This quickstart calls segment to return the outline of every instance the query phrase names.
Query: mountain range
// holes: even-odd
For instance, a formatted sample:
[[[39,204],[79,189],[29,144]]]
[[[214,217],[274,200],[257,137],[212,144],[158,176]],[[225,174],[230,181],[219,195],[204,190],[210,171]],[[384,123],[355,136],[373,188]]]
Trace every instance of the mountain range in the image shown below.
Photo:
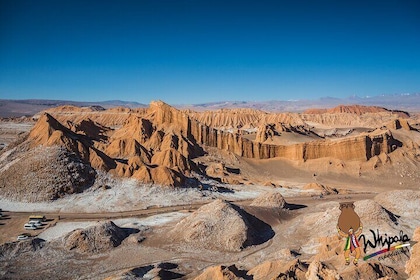
[[[378,106],[411,112],[420,112],[420,93],[404,93],[402,94],[392,94],[362,97],[356,96],[351,96],[346,98],[324,97],[317,99],[283,100],[257,101],[228,101],[212,102],[196,104],[170,104],[179,109],[189,109],[198,111],[224,109],[227,108],[250,108],[270,112],[303,112],[304,110],[318,108],[331,108],[342,104],[347,105],[354,104],[370,106]],[[13,117],[30,116],[46,109],[64,105],[70,105],[82,107],[99,106],[105,109],[114,107],[143,108],[148,106],[140,102],[115,100],[85,102],[81,101],[59,100],[33,99],[18,100],[4,99],[0,99],[0,117]]]

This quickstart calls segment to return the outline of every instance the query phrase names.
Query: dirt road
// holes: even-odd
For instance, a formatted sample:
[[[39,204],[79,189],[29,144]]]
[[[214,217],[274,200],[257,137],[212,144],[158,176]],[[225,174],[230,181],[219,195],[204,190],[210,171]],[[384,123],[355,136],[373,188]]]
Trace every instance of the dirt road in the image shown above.
[[[198,203],[174,206],[157,207],[150,207],[147,209],[139,209],[130,211],[98,213],[79,213],[75,212],[71,213],[51,212],[19,212],[3,211],[4,216],[0,223],[0,244],[6,242],[15,241],[17,236],[22,233],[29,233],[32,235],[38,235],[50,226],[60,221],[84,221],[127,218],[132,217],[139,217],[143,218],[165,213],[184,211],[193,211],[210,202]],[[367,193],[361,193],[357,194],[342,194],[325,196],[321,198],[318,196],[308,196],[286,197],[287,202],[292,205],[302,205],[309,206],[329,201],[335,201],[346,200],[353,201],[372,198],[377,194]],[[30,215],[46,215],[47,219],[46,227],[33,231],[24,230],[23,226]],[[243,206],[249,205],[253,200],[247,200],[235,201],[236,204]]]

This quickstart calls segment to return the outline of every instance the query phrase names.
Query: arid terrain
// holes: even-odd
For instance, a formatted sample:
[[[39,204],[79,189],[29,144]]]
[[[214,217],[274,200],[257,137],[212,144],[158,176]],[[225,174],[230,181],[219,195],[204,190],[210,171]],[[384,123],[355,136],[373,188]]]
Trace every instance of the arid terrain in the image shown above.
[[[241,108],[209,110],[177,109],[161,101],[155,101],[145,108],[114,107],[106,109],[100,106],[82,107],[66,105],[46,109],[28,117],[10,118],[0,120],[0,205],[2,216],[0,222],[0,278],[9,279],[420,279],[420,209],[420,121],[418,113],[373,106],[343,105],[332,108],[313,108],[297,113]],[[339,239],[336,228],[340,212],[340,202],[354,202],[355,210],[363,224],[361,243],[365,257],[382,249],[403,244],[407,247],[360,260],[358,264],[345,265],[343,254],[345,239]],[[37,230],[24,230],[23,226],[33,214],[45,215],[48,219]],[[17,236],[25,232],[32,234],[27,240],[16,241]]]

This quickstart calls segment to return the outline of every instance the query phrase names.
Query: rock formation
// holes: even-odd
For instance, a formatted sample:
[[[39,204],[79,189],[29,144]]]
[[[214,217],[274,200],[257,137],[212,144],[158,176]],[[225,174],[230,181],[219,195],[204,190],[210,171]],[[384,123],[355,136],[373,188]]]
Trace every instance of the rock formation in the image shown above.
[[[253,206],[268,208],[281,209],[286,208],[287,204],[287,203],[284,198],[280,193],[276,192],[267,192],[254,199],[250,205]]]
[[[398,119],[393,120],[388,124],[386,126],[387,128],[392,129],[399,130],[397,129],[402,129],[410,131],[411,130],[415,130],[411,126],[406,119],[402,119],[398,118]]]
[[[0,172],[0,189],[3,196],[17,200],[22,200],[30,202],[41,201],[48,201],[53,200],[68,194],[81,192],[92,185],[94,183],[96,172],[90,165],[81,161],[79,157],[63,148],[55,146],[51,147],[38,147],[29,151],[11,165]]]
[[[386,279],[400,279],[398,273],[394,269],[379,262],[373,261],[369,261],[359,265],[358,267],[353,267],[350,269],[342,272],[340,275],[343,280],[349,280],[368,279],[372,279],[372,280],[385,278]]]
[[[18,257],[22,254],[29,252],[34,252],[42,249],[45,245],[45,240],[38,238],[32,238],[34,239],[29,239],[23,242],[8,242],[0,245],[0,261],[6,262],[8,259],[12,259]]]
[[[28,136],[27,142],[31,148],[39,146],[49,147],[60,146],[75,154],[84,163],[95,169],[103,170],[118,176],[135,178],[143,182],[172,186],[182,186],[186,178],[206,170],[207,175],[223,182],[242,184],[242,179],[237,176],[231,176],[224,170],[217,171],[210,165],[199,168],[192,160],[205,154],[205,149],[214,148],[232,153],[240,157],[255,159],[285,158],[296,161],[305,161],[322,158],[334,158],[339,160],[366,161],[373,157],[390,153],[402,145],[399,141],[395,140],[391,131],[382,129],[338,139],[323,139],[311,131],[299,114],[270,114],[254,110],[245,110],[242,117],[240,111],[220,110],[220,120],[217,120],[218,113],[197,113],[177,110],[161,101],[151,102],[148,109],[112,109],[61,107],[42,114]],[[306,142],[299,141],[288,144],[282,144],[269,140],[286,133],[310,136]],[[254,141],[247,137],[245,130],[237,129],[247,127],[251,129],[259,128]],[[235,130],[229,129],[217,129],[208,125],[223,127],[236,126]],[[365,112],[360,117],[371,114],[359,108],[357,112]],[[399,120],[399,125],[406,127],[404,120]],[[215,121],[208,117],[215,114]],[[104,114],[104,119],[100,119],[100,114]],[[117,120],[113,123],[113,115]],[[51,115],[55,114],[57,119]]]
[[[243,279],[242,274],[235,265],[230,265],[232,266],[213,266],[208,268],[204,270],[204,272],[195,278],[193,279],[196,280],[224,280]]]
[[[288,261],[279,260],[273,261],[268,261],[257,266],[248,271],[247,275],[254,277],[252,279],[258,280],[271,279],[296,279],[300,280],[307,279],[305,276],[308,266],[307,264],[303,263],[298,259],[294,259],[296,260]]]
[[[315,183],[309,183],[304,186],[303,189],[308,190],[312,190],[319,191],[321,194],[326,195],[334,194],[338,194],[338,190],[337,189],[322,185],[323,184]]]
[[[31,146],[34,147],[41,145],[48,146],[61,146],[74,153],[85,162],[88,162],[95,168],[106,170],[110,170],[116,166],[114,161],[102,152],[97,149],[93,146],[92,140],[85,135],[76,133],[61,124],[57,120],[47,113],[44,113],[30,132],[29,137]]]
[[[80,253],[97,253],[106,252],[111,248],[119,246],[124,239],[128,236],[128,233],[124,230],[120,228],[110,221],[111,222],[102,222],[97,225],[89,227],[85,229],[77,229],[63,237],[64,248],[68,250],[74,250]]]
[[[411,255],[409,261],[407,261],[405,268],[406,272],[410,277],[410,279],[420,279],[420,227],[417,227],[412,238],[412,241],[418,242],[411,247]]]
[[[304,114],[323,114],[327,113],[330,114],[345,113],[350,114],[361,115],[369,113],[392,113],[398,115],[398,116],[403,118],[407,118],[410,116],[407,112],[396,110],[389,110],[385,108],[376,106],[351,105],[339,105],[339,106],[329,109],[309,109],[304,111]]]
[[[239,251],[248,246],[266,241],[260,237],[268,231],[272,231],[268,225],[260,221],[243,210],[227,202],[221,200],[217,200],[201,207],[195,212],[186,218],[180,221],[171,232],[171,236],[177,236],[183,241],[198,247],[202,247],[213,250],[226,251]]]

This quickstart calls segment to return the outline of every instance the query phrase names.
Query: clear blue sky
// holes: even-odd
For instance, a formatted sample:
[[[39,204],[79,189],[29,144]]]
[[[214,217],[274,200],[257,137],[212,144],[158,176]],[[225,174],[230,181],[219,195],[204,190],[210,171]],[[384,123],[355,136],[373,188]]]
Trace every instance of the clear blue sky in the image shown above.
[[[92,101],[119,99],[147,103],[151,100],[160,99],[172,104],[235,100],[281,100],[326,97],[345,97],[355,94],[360,96],[420,91],[420,1],[386,1],[299,0],[281,1],[215,1],[185,0],[116,1],[62,0],[43,1],[0,0],[0,98],[15,99],[35,98]]]

